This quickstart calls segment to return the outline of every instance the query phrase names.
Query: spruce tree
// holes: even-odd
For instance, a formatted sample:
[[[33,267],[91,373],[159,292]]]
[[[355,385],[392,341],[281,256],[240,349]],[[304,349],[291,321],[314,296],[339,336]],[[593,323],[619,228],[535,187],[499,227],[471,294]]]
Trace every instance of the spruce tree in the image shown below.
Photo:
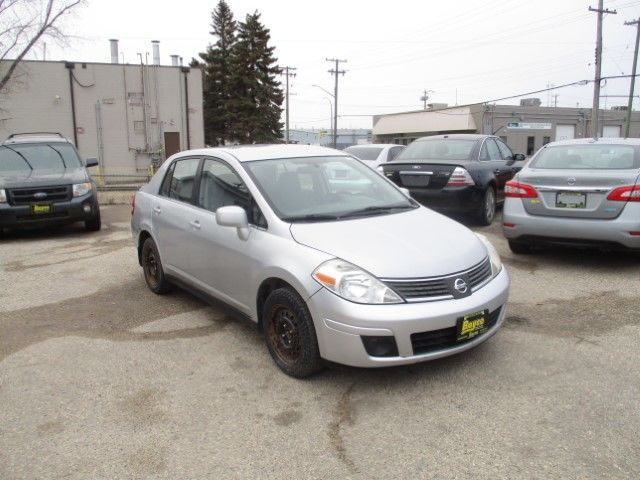
[[[242,143],[269,143],[281,141],[283,125],[280,120],[282,108],[283,94],[278,77],[280,70],[276,64],[277,60],[274,56],[274,47],[269,46],[270,32],[260,21],[260,15],[257,11],[246,16],[245,22],[239,23],[236,41],[231,51],[231,95],[229,99],[230,127],[229,132],[233,140]]]
[[[216,43],[208,46],[207,51],[199,54],[204,64],[203,98],[205,141],[208,145],[220,145],[228,138],[229,122],[228,101],[231,93],[229,82],[231,66],[231,51],[235,42],[236,26],[231,9],[225,0],[220,0],[212,13],[211,34],[217,37]]]

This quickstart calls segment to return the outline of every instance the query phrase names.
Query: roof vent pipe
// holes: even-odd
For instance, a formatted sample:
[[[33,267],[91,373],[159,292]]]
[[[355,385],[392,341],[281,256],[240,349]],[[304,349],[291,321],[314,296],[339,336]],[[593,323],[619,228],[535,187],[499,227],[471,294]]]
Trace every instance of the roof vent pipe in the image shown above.
[[[110,39],[109,42],[110,42],[111,58],[111,63],[115,64],[119,63],[118,43],[118,39]]]
[[[170,55],[171,61],[171,65],[175,67],[179,66],[179,56],[177,55]]]
[[[161,43],[157,40],[154,40],[150,43],[152,43],[153,63],[155,65],[160,65],[160,56],[159,43]]]

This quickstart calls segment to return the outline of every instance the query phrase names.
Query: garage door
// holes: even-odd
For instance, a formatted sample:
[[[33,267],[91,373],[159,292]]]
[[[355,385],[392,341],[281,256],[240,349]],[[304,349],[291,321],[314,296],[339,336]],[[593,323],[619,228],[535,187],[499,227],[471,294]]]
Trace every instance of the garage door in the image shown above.
[[[616,126],[606,125],[603,128],[603,132],[602,137],[605,138],[619,138],[621,135],[621,126],[615,125]]]
[[[555,141],[575,139],[575,125],[570,125],[556,124],[556,134]]]

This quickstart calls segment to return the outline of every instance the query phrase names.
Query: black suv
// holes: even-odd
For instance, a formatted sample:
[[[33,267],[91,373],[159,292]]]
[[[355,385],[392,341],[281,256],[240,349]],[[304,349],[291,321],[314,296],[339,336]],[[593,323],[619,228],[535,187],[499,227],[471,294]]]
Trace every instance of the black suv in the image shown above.
[[[99,165],[95,158],[87,159],[86,163],[81,160],[74,145],[58,133],[23,133],[10,135],[7,140],[0,145],[0,234],[3,229],[30,226],[43,226],[83,221],[87,231],[98,231],[101,227],[101,223],[96,186],[85,168]]]

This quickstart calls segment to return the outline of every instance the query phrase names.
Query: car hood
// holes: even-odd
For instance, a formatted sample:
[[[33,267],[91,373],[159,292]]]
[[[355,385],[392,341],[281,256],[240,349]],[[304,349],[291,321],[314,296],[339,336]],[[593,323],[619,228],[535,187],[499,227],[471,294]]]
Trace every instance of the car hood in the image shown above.
[[[466,269],[482,261],[488,254],[486,248],[476,235],[463,225],[424,207],[420,207],[407,212],[331,222],[305,223],[295,223],[290,226],[291,234],[297,242],[345,260],[381,278],[409,278],[445,275]]]
[[[59,171],[52,171],[40,170],[25,172],[11,172],[0,174],[0,188],[10,188],[33,187],[50,186],[65,185],[77,183],[82,183],[88,181],[88,176],[84,168],[75,168]]]

